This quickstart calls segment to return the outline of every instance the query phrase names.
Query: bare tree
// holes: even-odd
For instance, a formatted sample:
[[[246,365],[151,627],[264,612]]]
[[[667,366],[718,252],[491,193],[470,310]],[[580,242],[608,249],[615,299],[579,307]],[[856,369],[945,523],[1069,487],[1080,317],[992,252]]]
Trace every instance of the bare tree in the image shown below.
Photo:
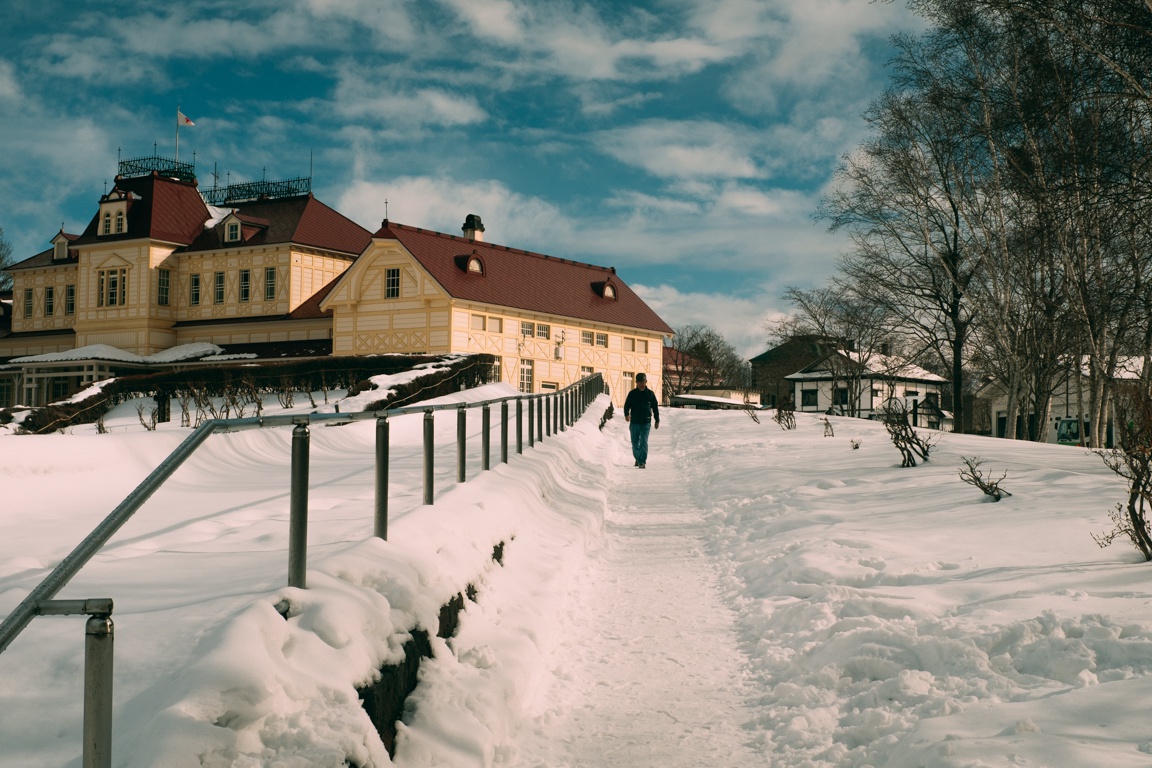
[[[9,242],[5,239],[3,226],[0,226],[0,291],[11,290],[13,281],[11,274],[5,270],[14,262],[12,254],[12,248]]]

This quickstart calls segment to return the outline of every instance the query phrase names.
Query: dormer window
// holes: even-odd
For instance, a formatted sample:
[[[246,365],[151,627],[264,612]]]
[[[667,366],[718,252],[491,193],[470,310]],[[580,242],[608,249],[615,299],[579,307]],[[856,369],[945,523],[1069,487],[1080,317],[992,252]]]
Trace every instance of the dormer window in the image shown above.
[[[597,282],[592,284],[592,288],[596,294],[605,299],[612,300],[616,300],[617,296],[617,290],[611,282],[605,281],[603,282]]]
[[[112,224],[110,212],[105,212],[103,217],[102,230],[102,234],[107,235],[111,233],[111,228]]]
[[[124,232],[125,218],[123,211],[118,211],[116,215],[116,219],[115,230],[118,234]]]
[[[54,244],[53,259],[58,261],[66,259],[68,254],[68,243],[66,239],[62,237],[59,237]]]
[[[225,240],[227,242],[238,242],[241,238],[241,224],[237,221],[234,220],[227,222]]]
[[[469,275],[484,276],[485,270],[483,259],[474,251],[470,254],[463,254],[454,257],[454,261],[458,269]]]

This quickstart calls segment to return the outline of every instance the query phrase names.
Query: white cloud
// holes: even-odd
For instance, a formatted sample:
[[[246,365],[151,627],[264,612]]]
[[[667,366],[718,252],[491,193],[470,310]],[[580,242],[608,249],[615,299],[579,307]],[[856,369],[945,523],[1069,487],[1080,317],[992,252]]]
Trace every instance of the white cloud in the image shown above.
[[[19,101],[22,97],[22,91],[16,76],[15,67],[9,62],[0,58],[0,100],[9,101]]]
[[[727,293],[684,292],[667,284],[651,286],[631,285],[639,296],[671,326],[675,329],[691,324],[707,325],[720,333],[746,361],[768,349],[768,334],[765,329],[766,323],[785,317],[778,291],[770,286],[761,286],[749,296],[737,296]]]
[[[384,200],[388,200],[388,216],[392,221],[458,235],[466,216],[471,213],[480,215],[486,227],[485,241],[530,249],[533,243],[547,242],[552,244],[550,254],[561,255],[571,237],[571,230],[563,214],[551,203],[518,194],[498,181],[462,181],[450,178],[401,177],[386,181],[360,180],[348,186],[334,207],[372,231],[378,228],[385,212]]]
[[[592,137],[593,143],[606,153],[625,163],[639,167],[659,178],[753,178],[763,175],[754,156],[757,140],[751,133],[716,122],[651,120],[633,126],[602,131]]]

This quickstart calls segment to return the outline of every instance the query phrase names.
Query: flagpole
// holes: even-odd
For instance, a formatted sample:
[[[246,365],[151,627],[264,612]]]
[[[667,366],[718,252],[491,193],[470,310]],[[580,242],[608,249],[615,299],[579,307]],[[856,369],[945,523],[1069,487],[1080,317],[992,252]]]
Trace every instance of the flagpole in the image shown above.
[[[178,105],[176,127],[175,161],[178,165],[179,159],[179,138],[180,116],[181,112],[179,103]]]

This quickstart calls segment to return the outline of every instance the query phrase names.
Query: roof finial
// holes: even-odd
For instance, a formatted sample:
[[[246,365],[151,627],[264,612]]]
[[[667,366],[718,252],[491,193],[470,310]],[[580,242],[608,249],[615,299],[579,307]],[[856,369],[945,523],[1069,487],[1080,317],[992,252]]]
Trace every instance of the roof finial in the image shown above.
[[[386,222],[389,218],[388,211],[388,206],[389,202],[387,198],[386,197],[384,201],[385,209],[385,218]]]

